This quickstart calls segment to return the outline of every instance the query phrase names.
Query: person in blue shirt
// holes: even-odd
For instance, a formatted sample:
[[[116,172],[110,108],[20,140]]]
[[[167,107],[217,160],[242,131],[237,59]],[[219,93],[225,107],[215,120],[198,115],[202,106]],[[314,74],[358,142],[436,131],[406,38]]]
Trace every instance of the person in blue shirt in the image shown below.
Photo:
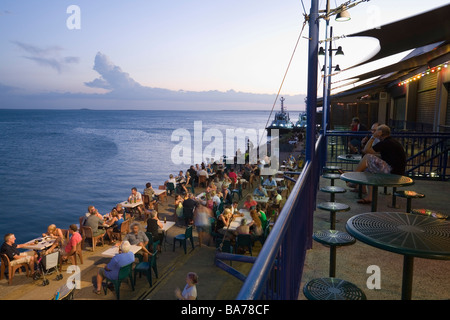
[[[277,183],[276,182],[273,178],[274,177],[270,176],[263,182],[263,186],[271,189],[277,187]]]
[[[119,275],[120,268],[134,262],[135,258],[134,254],[130,250],[131,244],[127,241],[123,241],[119,248],[119,254],[115,255],[111,260],[106,266],[105,268],[100,268],[97,275],[97,289],[94,289],[94,293],[99,294],[101,293],[101,290],[103,279],[106,278],[113,280],[117,280]]]
[[[267,197],[268,195],[266,189],[261,185],[257,185],[259,186],[255,189],[253,194],[256,196],[263,197]]]

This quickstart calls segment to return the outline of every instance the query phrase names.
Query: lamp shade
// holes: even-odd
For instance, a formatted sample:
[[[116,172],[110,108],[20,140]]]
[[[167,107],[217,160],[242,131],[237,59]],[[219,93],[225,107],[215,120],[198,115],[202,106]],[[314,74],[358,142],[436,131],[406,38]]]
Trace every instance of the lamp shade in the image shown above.
[[[349,21],[351,19],[350,14],[347,10],[347,7],[345,6],[343,6],[341,11],[337,14],[335,20],[340,22]]]
[[[336,65],[335,70],[337,72],[341,71],[340,67],[338,66],[340,65]]]
[[[323,47],[320,47],[319,50],[318,55],[325,55],[325,51]]]
[[[344,53],[341,46],[340,45],[337,49],[336,53],[334,54],[337,55],[344,55]]]

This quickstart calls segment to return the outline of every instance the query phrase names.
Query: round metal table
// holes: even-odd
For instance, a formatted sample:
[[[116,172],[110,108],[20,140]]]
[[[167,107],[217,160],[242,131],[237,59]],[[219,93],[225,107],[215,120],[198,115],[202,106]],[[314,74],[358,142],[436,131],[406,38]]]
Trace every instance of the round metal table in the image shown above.
[[[414,257],[430,259],[450,260],[450,222],[426,216],[396,212],[372,212],[356,215],[349,219],[346,225],[347,232],[360,241],[367,244],[380,249],[404,255],[402,286],[402,300],[411,300],[413,273]]]
[[[386,187],[395,187],[408,186],[414,184],[414,182],[411,178],[404,176],[392,174],[375,173],[363,172],[346,172],[341,175],[340,178],[345,181],[357,184],[366,185],[372,186],[372,196],[371,211],[373,212],[377,211],[378,189],[379,186]]]

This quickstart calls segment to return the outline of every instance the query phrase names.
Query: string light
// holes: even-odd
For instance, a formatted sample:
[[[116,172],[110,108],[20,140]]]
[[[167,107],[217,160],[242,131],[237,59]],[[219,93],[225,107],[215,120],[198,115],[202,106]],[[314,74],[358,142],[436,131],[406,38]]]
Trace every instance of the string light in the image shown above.
[[[443,69],[447,69],[448,67],[448,61],[444,63],[432,68],[430,68],[425,71],[415,75],[409,78],[398,83],[398,86],[401,86],[409,83],[413,81],[416,81],[427,75],[435,73],[440,71]]]

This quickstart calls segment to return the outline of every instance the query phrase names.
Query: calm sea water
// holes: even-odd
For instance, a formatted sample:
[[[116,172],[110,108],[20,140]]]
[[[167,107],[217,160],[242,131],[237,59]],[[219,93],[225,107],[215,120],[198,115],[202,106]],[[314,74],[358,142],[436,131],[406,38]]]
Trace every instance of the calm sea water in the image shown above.
[[[86,212],[89,205],[94,205],[103,214],[109,212],[111,208],[129,196],[131,187],[136,186],[141,193],[146,183],[150,182],[156,188],[168,178],[169,174],[188,169],[189,165],[173,163],[171,156],[172,151],[180,142],[171,142],[171,137],[175,129],[185,129],[194,136],[194,121],[201,121],[204,133],[209,129],[218,129],[225,139],[227,129],[243,128],[264,129],[270,113],[269,111],[106,111],[80,110],[0,110],[0,236],[12,231],[17,237],[17,243],[21,243],[40,235],[51,222],[62,228],[66,228],[73,223],[78,223],[78,218]],[[291,118],[295,119],[295,114],[291,114]],[[205,142],[204,148],[211,142]]]

